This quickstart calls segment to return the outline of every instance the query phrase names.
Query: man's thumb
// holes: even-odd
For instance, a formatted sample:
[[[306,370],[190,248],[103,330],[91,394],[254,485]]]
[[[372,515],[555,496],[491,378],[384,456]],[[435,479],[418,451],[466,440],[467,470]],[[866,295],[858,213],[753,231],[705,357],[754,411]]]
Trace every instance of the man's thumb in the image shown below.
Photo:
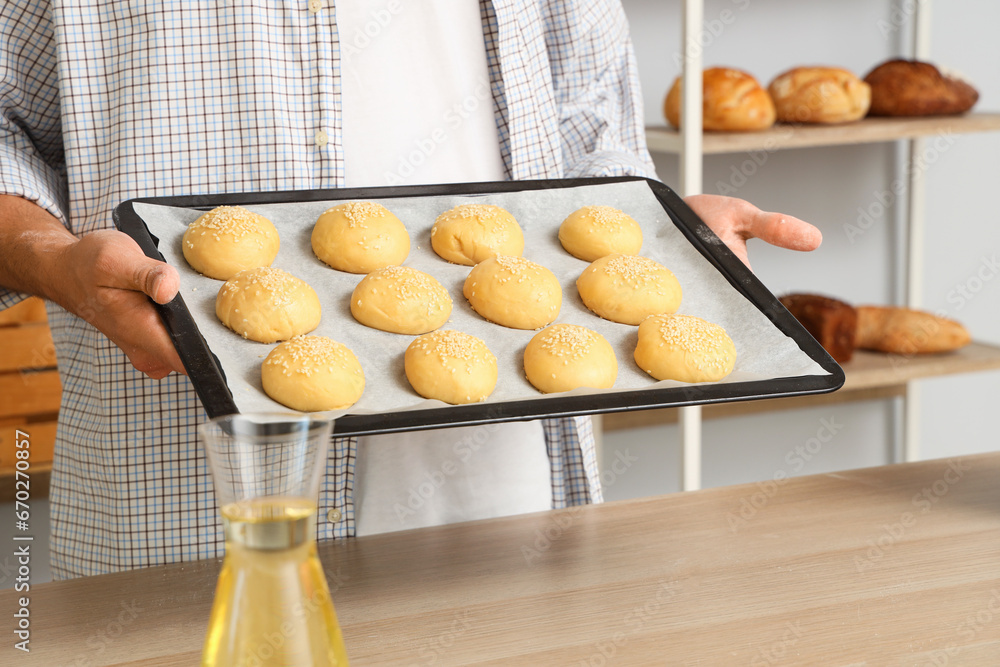
[[[174,268],[167,264],[147,257],[137,269],[133,278],[133,288],[146,294],[156,302],[160,304],[166,304],[175,297],[179,289],[179,276]]]

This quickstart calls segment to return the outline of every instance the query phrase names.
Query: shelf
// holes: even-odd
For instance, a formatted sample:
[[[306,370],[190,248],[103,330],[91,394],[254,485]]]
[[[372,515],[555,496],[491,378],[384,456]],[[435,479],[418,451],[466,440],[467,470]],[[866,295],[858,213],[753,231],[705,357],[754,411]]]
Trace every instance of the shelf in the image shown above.
[[[706,132],[703,136],[703,154],[720,154],[759,150],[772,151],[783,149],[882,142],[926,136],[948,135],[992,131],[1000,131],[1000,113],[971,113],[966,115],[916,118],[867,118],[857,122],[837,125],[801,125],[779,124],[767,130],[755,132]],[[645,131],[650,152],[680,153],[681,137],[678,131],[667,127],[650,127]]]
[[[739,416],[771,411],[894,397],[902,395],[907,382],[923,378],[989,370],[1000,369],[1000,346],[974,342],[958,351],[950,353],[923,355],[908,357],[861,351],[856,352],[851,362],[843,365],[847,377],[843,388],[831,394],[709,405],[703,407],[702,414],[705,419]],[[675,423],[677,419],[677,408],[607,414],[602,417],[603,431],[610,431]]]

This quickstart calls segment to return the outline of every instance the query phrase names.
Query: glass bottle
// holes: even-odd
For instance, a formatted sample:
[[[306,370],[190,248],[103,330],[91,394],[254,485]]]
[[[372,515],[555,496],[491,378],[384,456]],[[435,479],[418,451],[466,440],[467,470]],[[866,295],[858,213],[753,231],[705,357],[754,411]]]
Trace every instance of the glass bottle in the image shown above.
[[[316,501],[331,436],[332,422],[306,416],[249,414],[227,416],[206,423],[199,428],[208,456],[225,529],[226,553],[218,581],[202,658],[202,667],[299,667],[346,666],[348,661],[329,590],[316,550]]]

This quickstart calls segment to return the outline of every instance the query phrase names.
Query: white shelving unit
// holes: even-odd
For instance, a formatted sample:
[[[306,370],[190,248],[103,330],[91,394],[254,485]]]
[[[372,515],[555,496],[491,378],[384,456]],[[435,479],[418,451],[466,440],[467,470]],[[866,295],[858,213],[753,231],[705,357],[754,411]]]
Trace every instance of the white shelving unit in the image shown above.
[[[682,0],[682,87],[681,132],[663,127],[647,128],[647,144],[651,152],[677,154],[680,168],[680,193],[684,196],[702,193],[703,156],[764,149],[773,150],[907,140],[907,161],[922,153],[928,136],[1000,130],[1000,113],[974,113],[961,116],[906,119],[874,117],[850,124],[830,126],[800,126],[778,125],[764,132],[702,134],[702,49],[686,47],[694,44],[703,27],[703,0]],[[723,416],[849,400],[895,397],[901,400],[898,438],[903,461],[920,459],[918,424],[919,388],[916,381],[922,377],[1000,368],[1000,347],[976,343],[959,353],[912,361],[903,373],[882,355],[863,353],[844,367],[848,377],[844,389],[831,395],[748,403],[737,406],[684,407],[677,410],[652,411],[645,416],[641,425],[678,421],[681,439],[681,490],[693,490],[701,487],[701,428],[703,416]],[[911,308],[921,307],[922,279],[924,271],[925,173],[919,169],[908,169],[903,304]],[[912,18],[912,58],[929,61],[931,0],[915,3]],[[602,427],[608,431],[626,427],[625,417],[605,414]],[[637,426],[634,415],[628,416],[629,426]]]

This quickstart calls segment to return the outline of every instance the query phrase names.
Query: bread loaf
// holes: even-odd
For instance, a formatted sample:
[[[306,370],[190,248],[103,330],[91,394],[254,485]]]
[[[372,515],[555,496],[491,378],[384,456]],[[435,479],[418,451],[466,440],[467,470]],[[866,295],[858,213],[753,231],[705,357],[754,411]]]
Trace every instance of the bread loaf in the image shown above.
[[[769,84],[768,91],[773,100],[778,121],[793,123],[815,123],[826,124],[850,122],[864,117],[868,111],[871,100],[871,94],[869,86],[852,73],[844,69],[832,67],[798,67],[779,75]]]
[[[789,311],[838,363],[845,363],[851,359],[855,348],[857,325],[857,314],[855,309],[843,301],[815,294],[791,294],[780,297],[780,301]]]
[[[770,96],[753,76],[743,71],[731,68],[717,67],[706,69],[703,74],[703,129],[707,131],[750,131],[767,129],[775,123],[775,108]],[[664,104],[664,113],[669,123],[676,128],[680,128],[681,78],[677,77],[667,95]]]
[[[855,344],[858,348],[905,355],[951,351],[967,345],[971,339],[969,332],[958,322],[923,311],[895,307],[873,306],[861,306],[857,309],[857,328]]]
[[[894,59],[878,65],[864,79],[871,87],[872,100],[870,114],[881,116],[916,116],[957,114],[967,112],[978,101],[979,93],[974,87],[958,78],[945,75],[935,66],[925,62]]]

